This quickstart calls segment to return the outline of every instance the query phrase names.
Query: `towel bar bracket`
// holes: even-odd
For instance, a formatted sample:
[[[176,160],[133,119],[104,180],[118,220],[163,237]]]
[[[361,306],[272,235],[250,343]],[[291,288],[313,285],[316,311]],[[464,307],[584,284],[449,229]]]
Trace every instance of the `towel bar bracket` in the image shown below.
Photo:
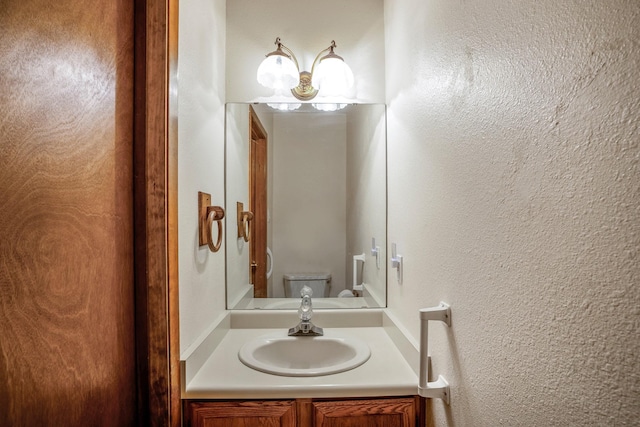
[[[445,378],[441,375],[439,375],[438,380],[433,382],[428,382],[426,388],[418,387],[418,394],[423,397],[428,398],[442,399],[448,406],[450,403],[450,387],[448,383]]]
[[[451,310],[449,305],[441,301],[438,306],[434,307],[420,309],[420,375],[418,389],[418,393],[421,397],[442,399],[446,404],[450,404],[450,388],[448,383],[442,375],[439,376],[437,381],[428,382],[429,372],[428,337],[428,321],[439,321],[445,323],[449,328],[451,325]]]

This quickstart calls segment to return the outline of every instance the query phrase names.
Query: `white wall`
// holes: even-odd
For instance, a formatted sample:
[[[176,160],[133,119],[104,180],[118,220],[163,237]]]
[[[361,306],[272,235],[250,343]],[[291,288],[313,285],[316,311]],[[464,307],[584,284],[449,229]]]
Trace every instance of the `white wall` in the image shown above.
[[[243,237],[238,238],[237,216],[237,202],[243,203],[243,209],[246,211],[250,210],[249,181],[249,161],[250,155],[249,132],[249,104],[227,104],[226,125],[226,147],[225,151],[226,161],[225,166],[226,172],[226,202],[227,208],[225,220],[227,232],[225,236],[226,248],[226,280],[228,284],[227,289],[227,307],[234,307],[244,294],[250,290],[249,264],[249,243],[245,242]]]
[[[445,300],[453,306],[453,328],[431,325],[430,346],[435,374],[443,374],[452,384],[452,406],[433,403],[435,426],[532,426],[637,425],[640,415],[640,340],[638,336],[640,321],[640,186],[638,125],[640,118],[640,2],[619,0],[562,2],[543,0],[525,2],[425,0],[389,0],[385,2],[386,53],[389,154],[389,242],[397,242],[405,260],[404,285],[397,285],[389,272],[389,306],[417,338],[418,330],[417,309]]]
[[[198,244],[198,219],[197,192],[203,191],[211,194],[213,204],[224,205],[224,150],[225,52],[225,0],[181,0],[179,15],[178,104],[178,185],[179,223],[178,227],[179,253],[180,348],[182,353],[201,336],[225,308],[224,245],[218,253],[211,253],[207,246],[200,248]]]
[[[384,49],[383,0],[294,0],[275,0],[267,1],[245,0],[227,1],[227,102],[246,102],[273,95],[272,91],[261,86],[256,80],[256,71],[265,55],[275,49],[274,40],[279,36],[284,44],[294,52],[302,69],[310,71],[315,56],[330,45],[331,40],[335,40],[337,45],[335,53],[343,57],[353,70],[356,82],[350,97],[363,102],[384,102]]]
[[[276,261],[274,265],[272,297],[284,297],[283,275],[289,273],[328,273],[332,274],[331,297],[345,288],[346,228],[346,117],[342,114],[274,114],[272,135],[269,139],[273,148],[273,201],[271,218],[273,242],[272,249]]]
[[[347,258],[347,288],[352,288],[353,278],[353,256],[365,253],[365,265],[358,263],[358,280],[364,282],[366,291],[372,295],[381,306],[385,306],[386,280],[386,157],[386,130],[385,107],[382,103],[364,108],[350,107],[347,123]],[[379,248],[379,261],[371,254],[372,238],[376,238],[376,244]]]

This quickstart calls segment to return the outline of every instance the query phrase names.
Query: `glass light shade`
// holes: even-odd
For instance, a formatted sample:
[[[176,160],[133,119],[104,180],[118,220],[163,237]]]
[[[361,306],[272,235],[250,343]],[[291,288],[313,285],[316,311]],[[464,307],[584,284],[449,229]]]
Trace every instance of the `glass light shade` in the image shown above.
[[[345,103],[340,104],[338,103],[313,103],[312,106],[316,109],[320,111],[327,111],[327,112],[340,110],[346,107],[348,105]]]
[[[324,96],[336,96],[345,95],[348,90],[354,84],[354,76],[349,66],[340,58],[329,57],[323,59],[318,63],[316,68],[313,73],[312,80],[312,86],[320,91],[320,94]]]
[[[271,108],[281,111],[293,111],[298,109],[301,105],[301,103],[268,103],[267,105]]]
[[[265,58],[260,65],[257,71],[257,79],[260,84],[266,87],[278,90],[281,89],[291,89],[297,87],[300,79],[298,70],[294,62],[286,56],[279,54],[273,54]]]

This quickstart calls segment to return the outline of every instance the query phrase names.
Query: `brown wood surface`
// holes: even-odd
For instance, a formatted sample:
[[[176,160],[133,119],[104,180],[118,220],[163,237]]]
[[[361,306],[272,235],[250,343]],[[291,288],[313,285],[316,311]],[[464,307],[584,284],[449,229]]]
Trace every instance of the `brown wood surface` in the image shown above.
[[[313,402],[314,427],[359,427],[363,426],[372,427],[411,427],[417,425],[415,398],[385,398],[383,399],[356,400]]]
[[[178,0],[167,0],[169,9],[167,26],[168,30],[168,82],[169,86],[167,91],[169,112],[167,161],[169,194],[168,199],[168,240],[169,260],[168,271],[169,293],[168,297],[169,323],[168,327],[169,339],[168,357],[169,361],[169,376],[167,380],[169,384],[169,408],[170,420],[164,424],[173,427],[180,427],[182,423],[182,417],[181,410],[182,406],[180,376],[179,307],[179,300],[178,225],[178,90],[178,38],[179,4]],[[157,49],[163,48],[158,44]],[[156,102],[162,102],[159,98]]]
[[[133,104],[133,3],[123,0],[60,0],[45,3],[32,0],[0,0],[0,263],[0,426],[136,425],[136,398],[134,318],[132,154]]]
[[[175,106],[175,99],[169,97],[169,75],[175,76],[177,55],[177,1],[159,0],[136,0],[135,115],[135,208],[136,314],[139,408],[142,425],[179,427],[181,420],[179,357],[177,229],[177,137],[176,109],[169,110],[169,105]]]
[[[250,154],[250,210],[254,215],[251,231],[250,246],[250,274],[251,282],[254,286],[254,297],[261,298],[268,297],[267,281],[266,277],[267,267],[267,189],[267,135],[255,111],[250,106],[250,133],[251,137]]]
[[[313,418],[314,412],[313,403],[314,405],[313,399],[309,398],[296,398],[297,408],[297,426],[309,427],[313,425],[314,421]]]
[[[397,397],[333,399],[322,399],[300,398],[295,400],[275,401],[185,401],[185,427],[223,427],[277,426],[318,427],[412,427],[425,425],[424,410],[424,399],[416,396],[409,397]]]
[[[187,402],[185,413],[185,426],[190,427],[296,427],[296,412],[295,401],[291,400],[283,401],[261,401],[231,402]]]

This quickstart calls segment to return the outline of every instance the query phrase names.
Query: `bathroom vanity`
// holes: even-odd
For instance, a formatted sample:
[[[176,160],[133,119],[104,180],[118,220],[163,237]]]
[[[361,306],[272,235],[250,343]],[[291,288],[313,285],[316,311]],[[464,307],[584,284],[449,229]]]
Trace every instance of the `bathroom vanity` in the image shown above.
[[[323,327],[327,336],[356,337],[367,344],[371,353],[369,358],[362,364],[346,371],[325,375],[309,376],[292,376],[276,375],[259,371],[243,364],[238,355],[245,344],[264,336],[269,337],[280,334],[286,336],[288,328],[295,325],[298,318],[295,310],[263,311],[229,311],[220,320],[200,341],[185,353],[182,363],[182,391],[185,426],[226,426],[263,425],[286,426],[407,426],[424,425],[424,399],[417,396],[419,354],[415,344],[385,309],[364,310],[317,310],[313,322]],[[300,337],[302,344],[314,337]]]
[[[246,425],[269,425],[287,427],[347,427],[366,426],[409,427],[425,425],[422,397],[394,397],[362,399],[308,399],[282,400],[220,401],[185,401],[185,425],[190,427]]]
[[[226,291],[228,311],[182,355],[181,372],[184,425],[193,427],[216,426],[424,426],[424,398],[418,397],[419,347],[385,308],[386,304],[386,107],[382,104],[353,104],[334,112],[317,112],[308,104],[292,106],[284,112],[270,104],[230,104],[226,108],[225,178],[227,206],[238,206],[237,211],[226,209]],[[315,312],[312,323],[325,330],[322,337],[287,335],[290,328],[297,330],[298,308],[303,309],[298,295],[305,285],[313,290]],[[251,211],[251,226],[242,223],[245,208]],[[266,200],[254,200],[256,195],[266,196]]]

